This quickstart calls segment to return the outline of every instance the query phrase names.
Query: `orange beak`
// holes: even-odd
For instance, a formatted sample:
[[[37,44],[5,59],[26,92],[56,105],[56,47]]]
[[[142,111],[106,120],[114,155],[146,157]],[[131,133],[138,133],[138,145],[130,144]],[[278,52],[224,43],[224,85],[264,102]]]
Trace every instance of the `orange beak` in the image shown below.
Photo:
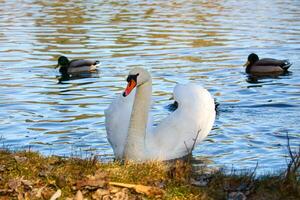
[[[135,82],[132,78],[128,83],[126,88],[123,94],[124,97],[128,96],[132,90],[136,87],[136,80]]]

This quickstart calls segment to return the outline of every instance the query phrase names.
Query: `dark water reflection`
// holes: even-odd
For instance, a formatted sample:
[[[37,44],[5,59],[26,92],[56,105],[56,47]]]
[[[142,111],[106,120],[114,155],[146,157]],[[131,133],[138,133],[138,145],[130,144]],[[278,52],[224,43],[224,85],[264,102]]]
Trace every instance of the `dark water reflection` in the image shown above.
[[[166,106],[172,102],[168,99],[176,82],[195,81],[209,89],[219,104],[219,113],[213,130],[207,140],[195,148],[194,155],[204,157],[213,165],[221,165],[241,167],[254,167],[258,161],[260,170],[273,170],[286,166],[286,135],[288,131],[293,146],[299,145],[300,91],[300,36],[300,2],[291,0],[287,1],[200,1],[87,1],[0,1],[0,8],[0,108],[0,135],[4,144],[16,148],[30,147],[45,154],[72,155],[88,155],[92,153],[108,158],[112,158],[112,150],[106,139],[103,112],[114,96],[125,87],[124,79],[129,69],[136,66],[141,66],[150,70],[154,80],[154,97],[153,114],[156,121],[167,115]],[[289,58],[292,62],[291,73],[275,77],[250,77],[245,74],[242,66],[250,52],[255,52],[262,57]],[[97,59],[101,61],[101,68],[96,76],[81,78],[60,79],[58,72],[54,69],[59,55],[65,55],[72,59],[83,58]]]
[[[62,74],[58,76],[57,75],[58,83],[64,84],[65,81],[75,80],[79,79],[88,78],[97,78],[101,77],[99,75],[99,70],[95,70],[97,71],[89,72],[85,72],[69,74]]]

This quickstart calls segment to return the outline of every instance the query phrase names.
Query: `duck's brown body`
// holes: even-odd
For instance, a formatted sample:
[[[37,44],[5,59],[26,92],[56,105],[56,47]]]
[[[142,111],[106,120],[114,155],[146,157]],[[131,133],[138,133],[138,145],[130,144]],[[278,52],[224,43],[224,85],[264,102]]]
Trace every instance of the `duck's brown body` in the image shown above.
[[[252,53],[248,56],[248,60],[246,64],[246,73],[253,74],[263,74],[261,75],[270,74],[278,74],[286,72],[291,65],[291,63],[287,60],[280,60],[276,59],[268,58],[259,59],[257,55]]]
[[[87,72],[91,72],[96,70],[97,68],[98,62],[93,60],[74,60],[70,62],[68,69],[68,73],[70,74],[74,73]]]

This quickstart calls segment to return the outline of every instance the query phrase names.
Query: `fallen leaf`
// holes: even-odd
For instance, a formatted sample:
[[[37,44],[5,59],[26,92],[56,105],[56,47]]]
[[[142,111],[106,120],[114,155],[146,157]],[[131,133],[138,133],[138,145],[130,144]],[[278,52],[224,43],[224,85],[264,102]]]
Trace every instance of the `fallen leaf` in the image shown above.
[[[110,193],[114,193],[113,194],[121,191],[122,190],[118,187],[111,186],[109,189]]]
[[[57,182],[55,182],[58,187],[61,188],[65,187],[67,183],[66,180],[65,176],[58,176],[55,181]]]
[[[20,200],[24,200],[23,194],[22,193],[18,193],[17,199]]]
[[[29,192],[26,192],[24,196],[24,199],[26,200],[30,200],[31,198],[31,196]]]
[[[50,199],[51,197],[55,192],[53,189],[46,187],[47,188],[43,188],[41,192],[42,198],[45,199]]]
[[[0,195],[9,194],[7,193],[11,193],[15,190],[11,189],[0,189]]]
[[[18,179],[12,179],[8,181],[8,184],[9,188],[14,189],[12,190],[17,190],[18,187],[21,186],[21,181]]]
[[[97,190],[92,196],[92,198],[96,200],[101,199],[104,197],[102,196],[109,195],[110,194],[109,190],[101,189],[97,189]]]
[[[23,162],[24,162],[28,159],[26,157],[14,156],[14,158],[18,163]]]
[[[27,189],[32,189],[32,187],[33,183],[31,181],[22,179],[21,182],[26,188],[27,186]]]
[[[106,195],[102,197],[102,200],[110,200],[111,199],[109,195]],[[122,198],[122,200],[123,200],[123,199]]]
[[[42,193],[43,189],[47,186],[44,186],[38,189],[36,189],[37,191],[35,196],[38,198],[41,198],[42,197]]]
[[[51,165],[43,165],[41,170],[38,174],[38,176],[43,177],[48,177],[51,172],[51,170],[55,167]]]
[[[4,172],[6,167],[4,166],[6,165],[0,165],[0,172]]]
[[[8,196],[2,196],[1,195],[0,200],[10,200],[10,197]]]
[[[54,200],[58,199],[61,195],[61,190],[59,189],[51,196],[50,200]]]
[[[106,186],[107,184],[107,182],[103,180],[99,179],[83,179],[85,180],[81,180],[77,181],[76,185],[76,189],[79,190],[83,188],[88,189],[102,188]]]
[[[83,200],[84,198],[82,192],[79,190],[78,190],[74,198],[74,200]]]
[[[123,188],[123,189],[112,196],[112,200],[129,200],[129,193],[128,188]]]
[[[123,187],[131,189],[134,189],[136,193],[144,194],[148,196],[162,195],[164,192],[165,191],[157,187],[147,186],[142,185],[130,184],[114,182],[109,182],[109,186],[110,185],[116,186]]]

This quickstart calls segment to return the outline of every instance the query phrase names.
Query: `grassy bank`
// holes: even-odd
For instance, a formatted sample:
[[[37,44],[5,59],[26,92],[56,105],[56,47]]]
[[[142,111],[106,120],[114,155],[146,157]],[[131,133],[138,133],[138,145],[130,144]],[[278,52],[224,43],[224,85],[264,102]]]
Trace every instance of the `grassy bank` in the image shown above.
[[[63,158],[55,156],[47,157],[42,156],[38,153],[25,151],[17,152],[13,152],[5,150],[0,150],[0,199],[48,199],[57,197],[57,199],[131,199],[231,199],[237,199],[237,197],[251,199],[300,199],[299,169],[300,161],[299,154],[293,154],[290,162],[285,172],[257,178],[254,171],[241,174],[234,174],[226,175],[219,171],[210,174],[199,172],[195,173],[190,165],[179,161],[172,164],[168,164],[159,162],[152,162],[141,164],[129,163],[123,164],[116,162],[106,163],[102,163],[93,158],[89,159]]]

